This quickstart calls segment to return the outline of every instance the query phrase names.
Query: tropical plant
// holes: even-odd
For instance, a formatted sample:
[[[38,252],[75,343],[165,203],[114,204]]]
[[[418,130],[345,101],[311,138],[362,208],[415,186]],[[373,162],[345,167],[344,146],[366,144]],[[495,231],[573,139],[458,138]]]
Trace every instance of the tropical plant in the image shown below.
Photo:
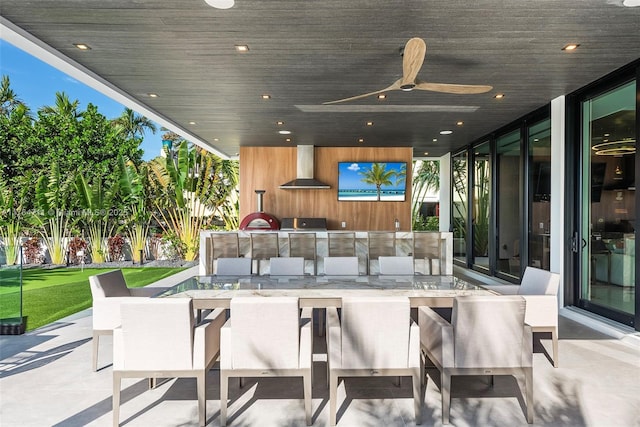
[[[474,256],[488,256],[488,248],[489,236],[488,236],[490,216],[490,180],[489,161],[485,159],[476,159],[475,166],[473,212],[472,211],[473,225]]]
[[[68,244],[69,257],[68,261],[72,264],[77,265],[85,262],[85,255],[87,247],[87,242],[83,238],[77,237],[73,237]]]
[[[4,182],[0,181],[0,237],[4,248],[6,263],[8,265],[15,265],[18,260],[20,245],[20,233],[21,227],[17,204],[12,190],[5,185]]]
[[[136,113],[131,108],[125,108],[125,109],[121,116],[111,121],[116,127],[116,132],[123,133],[126,138],[132,138],[143,137],[145,132],[147,130],[154,134],[157,129],[153,122],[145,117]]]
[[[109,260],[113,262],[115,261],[119,261],[123,259],[123,249],[125,245],[125,240],[120,234],[116,234],[116,235],[108,238],[108,248]]]
[[[26,263],[33,264],[41,264],[44,260],[44,256],[40,244],[40,239],[36,237],[30,237],[22,244],[24,260]]]
[[[10,81],[9,76],[3,74],[0,84],[0,115],[8,115],[17,107],[24,104],[19,98],[14,90],[10,86]]]
[[[32,222],[37,226],[37,230],[49,251],[52,264],[64,264],[64,260],[66,249],[65,236],[68,235],[69,225],[69,216],[67,210],[69,206],[68,190],[69,186],[68,180],[64,178],[59,169],[57,163],[53,163],[47,175],[40,176],[36,184],[35,195],[35,203],[39,212],[31,216]]]
[[[118,162],[120,171],[119,188],[123,203],[128,207],[124,225],[125,231],[130,243],[133,262],[141,263],[140,255],[145,250],[151,213],[147,206],[148,197],[147,187],[148,189],[147,171],[146,166],[141,165],[140,170],[130,161],[125,161],[124,156],[119,156]]]
[[[393,184],[392,179],[398,174],[392,170],[386,171],[386,163],[373,163],[370,169],[359,173],[364,177],[360,180],[367,184],[371,184],[376,186],[377,196],[377,201],[381,201],[381,190],[382,186],[387,186]]]
[[[424,199],[428,191],[431,189],[438,192],[440,180],[439,181],[440,164],[438,161],[423,161],[419,160],[414,162],[414,171],[412,183],[412,212],[413,230],[424,230],[423,224],[426,219],[419,213]]]
[[[216,211],[228,211],[229,207],[224,206],[229,195],[233,194],[237,185],[236,165],[223,160],[199,148],[190,148],[187,141],[182,141],[172,155],[165,158],[156,158],[149,163],[153,183],[157,186],[162,197],[155,199],[156,208],[154,216],[166,234],[182,242],[176,248],[185,260],[194,260],[198,255],[200,229],[210,221]]]
[[[110,216],[114,192],[110,189],[103,185],[101,178],[95,179],[92,185],[88,183],[86,179],[82,173],[77,173],[75,180],[75,187],[78,197],[79,204],[83,208],[82,223],[86,227],[89,239],[91,259],[93,263],[104,263],[108,250],[105,240],[113,229],[113,222]]]

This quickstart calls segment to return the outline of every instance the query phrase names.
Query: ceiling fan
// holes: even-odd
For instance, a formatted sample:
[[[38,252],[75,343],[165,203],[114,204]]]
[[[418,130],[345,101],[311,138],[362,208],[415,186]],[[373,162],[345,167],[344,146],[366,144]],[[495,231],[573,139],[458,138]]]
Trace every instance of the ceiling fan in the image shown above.
[[[404,47],[403,66],[403,76],[390,86],[380,90],[343,99],[326,102],[322,104],[331,104],[344,102],[359,99],[393,90],[397,90],[410,91],[414,89],[456,94],[476,94],[488,92],[494,88],[492,86],[484,85],[470,85],[435,83],[431,83],[419,81],[416,77],[423,63],[426,52],[426,44],[423,39],[415,37],[409,40]]]

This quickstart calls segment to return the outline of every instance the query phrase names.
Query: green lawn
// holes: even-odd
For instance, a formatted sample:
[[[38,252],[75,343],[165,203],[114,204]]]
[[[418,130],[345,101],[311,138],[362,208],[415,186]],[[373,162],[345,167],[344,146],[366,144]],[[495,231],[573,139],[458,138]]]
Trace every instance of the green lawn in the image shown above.
[[[112,270],[113,268],[98,269],[94,268],[81,270],[77,268],[35,269],[23,270],[23,316],[27,316],[27,330],[31,330],[50,323],[69,315],[90,307],[92,302],[88,279],[89,276]],[[5,270],[0,270],[0,318],[10,318],[18,315],[17,306],[19,300],[18,285],[15,271]],[[149,284],[185,269],[183,268],[122,268],[128,287],[141,287]]]

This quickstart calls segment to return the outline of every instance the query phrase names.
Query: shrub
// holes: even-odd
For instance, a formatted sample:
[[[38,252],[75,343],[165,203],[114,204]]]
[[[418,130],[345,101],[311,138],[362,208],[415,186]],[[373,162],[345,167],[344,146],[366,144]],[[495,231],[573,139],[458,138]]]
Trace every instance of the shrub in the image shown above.
[[[85,261],[87,247],[87,242],[83,239],[79,237],[75,237],[70,240],[68,247],[69,258],[68,262],[71,264],[77,265],[84,261]],[[79,256],[78,254],[81,250],[84,256]]]
[[[109,260],[113,262],[115,261],[119,261],[123,260],[123,248],[125,244],[125,240],[119,233],[114,236],[108,238],[108,248]]]
[[[34,264],[42,264],[44,261],[44,255],[41,248],[40,243],[40,239],[36,237],[31,237],[22,244],[24,261],[25,263]]]

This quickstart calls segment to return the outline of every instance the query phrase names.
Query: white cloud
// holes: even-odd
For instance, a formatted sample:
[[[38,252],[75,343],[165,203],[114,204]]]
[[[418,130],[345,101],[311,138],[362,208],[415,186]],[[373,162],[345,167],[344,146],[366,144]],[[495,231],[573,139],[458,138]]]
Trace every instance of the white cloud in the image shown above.
[[[351,171],[359,171],[360,169],[359,165],[356,163],[352,163],[347,169]]]

